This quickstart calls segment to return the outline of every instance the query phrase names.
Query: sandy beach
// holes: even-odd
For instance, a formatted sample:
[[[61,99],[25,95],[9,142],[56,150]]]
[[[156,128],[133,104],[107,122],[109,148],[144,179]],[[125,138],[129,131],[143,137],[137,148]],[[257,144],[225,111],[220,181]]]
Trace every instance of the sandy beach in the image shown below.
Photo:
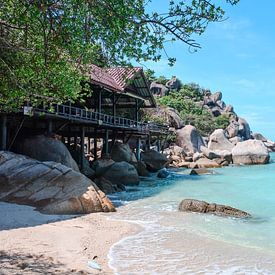
[[[108,265],[108,253],[111,246],[122,238],[133,233],[138,229],[134,225],[122,222],[109,220],[110,214],[105,214],[99,213],[76,217],[70,216],[55,216],[43,215],[36,211],[31,207],[5,203],[0,203],[0,266],[1,274],[98,274],[114,274]],[[92,260],[96,256],[95,261],[102,267],[101,271],[94,270],[88,266],[88,261]]]

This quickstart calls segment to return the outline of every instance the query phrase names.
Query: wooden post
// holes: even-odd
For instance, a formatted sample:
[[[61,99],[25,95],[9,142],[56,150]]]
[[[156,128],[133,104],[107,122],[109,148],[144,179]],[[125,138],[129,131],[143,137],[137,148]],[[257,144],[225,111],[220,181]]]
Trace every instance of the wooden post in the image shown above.
[[[135,108],[135,119],[138,123],[138,118],[139,120],[138,115],[138,99],[134,100],[136,101]]]
[[[147,138],[146,145],[148,146],[146,146],[148,151],[149,149],[150,151],[150,135],[148,135],[148,140]]]
[[[47,130],[48,134],[53,132],[53,123],[51,119],[49,120],[48,121],[47,126]]]
[[[85,139],[85,130],[84,126],[81,126],[81,148],[80,163],[81,171],[84,167],[85,153],[84,147]]]
[[[97,131],[95,128],[94,146],[94,160],[97,160]]]
[[[101,111],[102,103],[102,95],[101,90],[99,90],[98,95],[98,112],[101,113],[102,109]]]
[[[87,149],[87,153],[90,154],[91,148],[91,140],[89,136],[88,138],[88,144]]]
[[[160,152],[161,148],[161,143],[159,138],[158,136],[157,143],[157,151]]]
[[[74,151],[77,152],[77,135],[74,135]]]
[[[7,150],[7,115],[4,114],[0,116],[0,125],[1,137],[0,150]]]
[[[136,149],[136,157],[139,162],[140,160],[140,145],[141,141],[140,143],[140,137],[137,138]]]
[[[105,135],[105,143],[104,141],[105,145],[105,153],[106,155],[109,154],[109,132],[110,131],[106,130]]]
[[[112,100],[112,114],[114,118],[116,115],[116,102],[115,93],[113,93]]]

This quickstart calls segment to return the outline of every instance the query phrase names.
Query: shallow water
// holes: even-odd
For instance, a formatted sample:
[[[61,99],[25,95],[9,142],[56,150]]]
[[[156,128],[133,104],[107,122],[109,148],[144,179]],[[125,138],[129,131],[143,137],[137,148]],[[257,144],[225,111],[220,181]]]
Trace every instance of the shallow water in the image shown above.
[[[116,219],[127,220],[140,224],[144,229],[137,235],[129,237],[114,245],[110,253],[110,264],[118,274],[275,274],[275,161],[268,165],[260,166],[249,166],[229,167],[216,170],[217,174],[213,175],[193,176],[186,175],[186,170],[174,170],[169,178],[165,180],[161,180],[154,177],[143,181],[141,185],[112,197],[117,205],[122,205],[115,217]],[[252,218],[244,219],[223,218],[211,215],[178,212],[177,208],[181,200],[186,198],[192,198],[229,205],[243,210],[252,214]],[[275,159],[274,153],[271,159]]]

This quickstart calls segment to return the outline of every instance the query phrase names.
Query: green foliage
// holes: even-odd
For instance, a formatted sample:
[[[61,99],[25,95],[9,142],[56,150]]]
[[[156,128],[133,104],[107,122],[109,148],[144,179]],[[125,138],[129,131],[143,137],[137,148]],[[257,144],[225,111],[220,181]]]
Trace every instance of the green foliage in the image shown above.
[[[203,1],[199,0],[187,1],[169,1],[168,11],[160,14],[156,12],[146,12],[148,1],[142,0],[95,0],[91,1],[75,0],[60,1],[56,0],[29,1],[15,0],[6,0],[0,2],[0,31],[1,35],[0,44],[0,88],[1,94],[0,109],[14,109],[24,101],[29,99],[36,95],[50,97],[52,101],[64,101],[70,98],[74,100],[79,97],[81,90],[80,80],[85,80],[86,64],[95,63],[101,66],[108,64],[126,64],[129,60],[144,61],[151,60],[158,61],[165,52],[164,47],[167,40],[178,40],[195,49],[201,46],[192,38],[194,34],[202,34],[209,23],[222,20],[224,16],[224,10],[213,1]],[[169,64],[173,64],[176,60],[172,57],[168,57]],[[235,4],[239,1],[225,0],[225,3]]]
[[[230,117],[228,115],[224,114],[221,115],[215,118],[215,128],[218,129],[224,129],[229,125],[230,121]]]

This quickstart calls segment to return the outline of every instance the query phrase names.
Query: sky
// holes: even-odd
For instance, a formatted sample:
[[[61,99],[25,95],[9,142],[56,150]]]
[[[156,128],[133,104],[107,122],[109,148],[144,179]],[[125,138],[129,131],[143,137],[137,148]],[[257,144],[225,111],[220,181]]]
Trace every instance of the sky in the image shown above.
[[[223,22],[210,24],[203,35],[195,38],[201,44],[202,48],[195,53],[190,53],[187,46],[180,42],[171,43],[166,45],[166,50],[170,56],[176,57],[177,61],[174,67],[169,67],[166,58],[157,63],[151,62],[145,63],[146,67],[155,71],[157,76],[162,75],[169,77],[175,75],[185,83],[197,83],[204,88],[208,88],[213,92],[222,91],[224,103],[233,105],[236,113],[247,120],[252,131],[261,133],[270,139],[275,140],[275,30],[274,26],[275,4],[275,0],[240,0],[239,4],[233,7],[227,4],[222,5],[226,12],[228,19]],[[153,9],[160,10],[160,2],[167,3],[167,0],[158,0],[153,2]],[[225,1],[220,0],[219,3],[225,3]]]

